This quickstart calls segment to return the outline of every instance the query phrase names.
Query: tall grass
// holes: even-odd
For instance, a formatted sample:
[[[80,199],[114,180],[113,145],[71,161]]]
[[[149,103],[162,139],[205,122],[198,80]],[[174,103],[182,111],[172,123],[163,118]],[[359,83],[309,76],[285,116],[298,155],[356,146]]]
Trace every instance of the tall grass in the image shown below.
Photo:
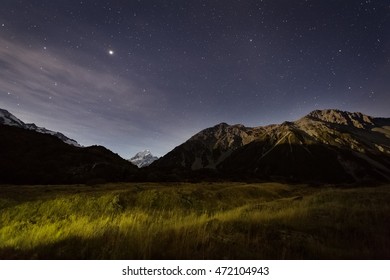
[[[339,189],[335,188],[317,189],[304,186],[291,186],[279,184],[179,184],[175,185],[135,184],[106,185],[93,187],[84,186],[40,187],[0,187],[0,258],[51,259],[219,259],[365,259],[390,257],[390,190],[388,186],[372,188]]]

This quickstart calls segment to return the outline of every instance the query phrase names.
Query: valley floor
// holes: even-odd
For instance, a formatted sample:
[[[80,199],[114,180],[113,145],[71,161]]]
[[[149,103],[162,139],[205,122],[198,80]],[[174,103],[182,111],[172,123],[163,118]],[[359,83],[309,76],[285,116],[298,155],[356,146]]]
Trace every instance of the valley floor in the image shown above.
[[[0,186],[0,259],[390,259],[390,185],[352,187],[292,185],[273,183],[252,184],[240,183],[200,183],[196,184],[182,183],[124,183],[89,186],[85,185],[53,186]]]

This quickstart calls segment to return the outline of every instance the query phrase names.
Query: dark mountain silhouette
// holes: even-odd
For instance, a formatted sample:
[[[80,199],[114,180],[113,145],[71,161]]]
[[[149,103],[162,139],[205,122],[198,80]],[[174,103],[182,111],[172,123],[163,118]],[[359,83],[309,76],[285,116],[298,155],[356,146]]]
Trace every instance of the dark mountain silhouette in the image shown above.
[[[25,123],[6,110],[2,109],[0,109],[0,124],[8,125],[9,126],[13,126],[29,130],[35,131],[40,133],[52,135],[58,138],[64,142],[70,145],[81,147],[75,140],[69,138],[63,134],[59,132],[55,132],[47,129],[43,127],[39,127],[33,123]]]
[[[370,117],[361,113],[353,113],[336,110],[317,110],[294,122],[285,122],[281,124],[250,128],[242,125],[230,125],[223,123],[203,130],[152,164],[151,168],[169,174],[189,177],[198,176],[203,179],[209,177],[242,180],[252,179],[267,180],[284,180],[298,182],[349,182],[377,180],[390,180],[390,119]]]
[[[137,176],[137,167],[102,146],[78,147],[64,143],[63,141],[56,136],[42,133],[14,126],[0,124],[0,183],[35,184],[89,183],[94,183],[110,181],[121,181],[130,180]]]

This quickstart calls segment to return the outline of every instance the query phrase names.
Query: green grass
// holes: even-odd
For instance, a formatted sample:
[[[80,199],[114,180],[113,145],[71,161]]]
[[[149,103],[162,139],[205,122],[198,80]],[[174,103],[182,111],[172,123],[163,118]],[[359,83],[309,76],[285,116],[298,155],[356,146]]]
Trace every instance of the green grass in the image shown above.
[[[60,186],[0,186],[0,259],[7,259],[390,259],[390,186],[347,188],[339,188],[335,186],[311,187],[303,185],[288,185],[273,183],[255,184],[231,183],[167,184],[126,183],[90,186],[82,185]]]

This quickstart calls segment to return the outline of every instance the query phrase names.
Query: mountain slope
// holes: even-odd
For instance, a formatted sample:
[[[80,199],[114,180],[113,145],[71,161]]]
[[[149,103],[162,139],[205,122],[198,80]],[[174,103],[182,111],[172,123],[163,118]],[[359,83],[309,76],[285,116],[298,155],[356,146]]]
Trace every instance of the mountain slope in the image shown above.
[[[132,163],[140,168],[149,166],[151,164],[158,159],[158,157],[151,155],[153,154],[149,151],[151,150],[145,150],[141,152],[139,152],[129,160]]]
[[[13,126],[25,129],[35,131],[40,133],[52,135],[58,138],[64,142],[64,143],[78,147],[80,147],[80,145],[74,140],[67,137],[61,133],[59,132],[55,132],[42,127],[39,127],[32,123],[33,124],[27,124],[22,121],[6,110],[2,109],[0,109],[0,124],[11,126]]]
[[[230,126],[224,123],[200,132],[156,162],[151,166],[174,172],[186,172],[209,169],[213,170],[224,178],[245,179],[289,180],[304,182],[349,182],[365,180],[390,180],[390,119],[375,118],[359,113],[352,113],[335,110],[317,110],[294,122],[288,122],[278,125],[250,128],[239,125]]]
[[[177,168],[181,168],[195,170],[203,168],[210,168],[215,169],[219,163],[220,163],[230,156],[233,151],[253,141],[263,132],[261,128],[248,128],[241,125],[235,125],[231,126],[225,123],[221,123],[211,128],[208,128],[195,135],[183,144],[177,147],[166,155],[158,160],[154,166]]]
[[[72,146],[65,143],[56,136],[40,133],[35,131],[13,126],[0,124],[0,183],[27,184],[50,184],[81,183],[111,181],[121,181],[130,180],[137,175],[137,167],[103,147],[99,146],[85,147],[86,148]]]

